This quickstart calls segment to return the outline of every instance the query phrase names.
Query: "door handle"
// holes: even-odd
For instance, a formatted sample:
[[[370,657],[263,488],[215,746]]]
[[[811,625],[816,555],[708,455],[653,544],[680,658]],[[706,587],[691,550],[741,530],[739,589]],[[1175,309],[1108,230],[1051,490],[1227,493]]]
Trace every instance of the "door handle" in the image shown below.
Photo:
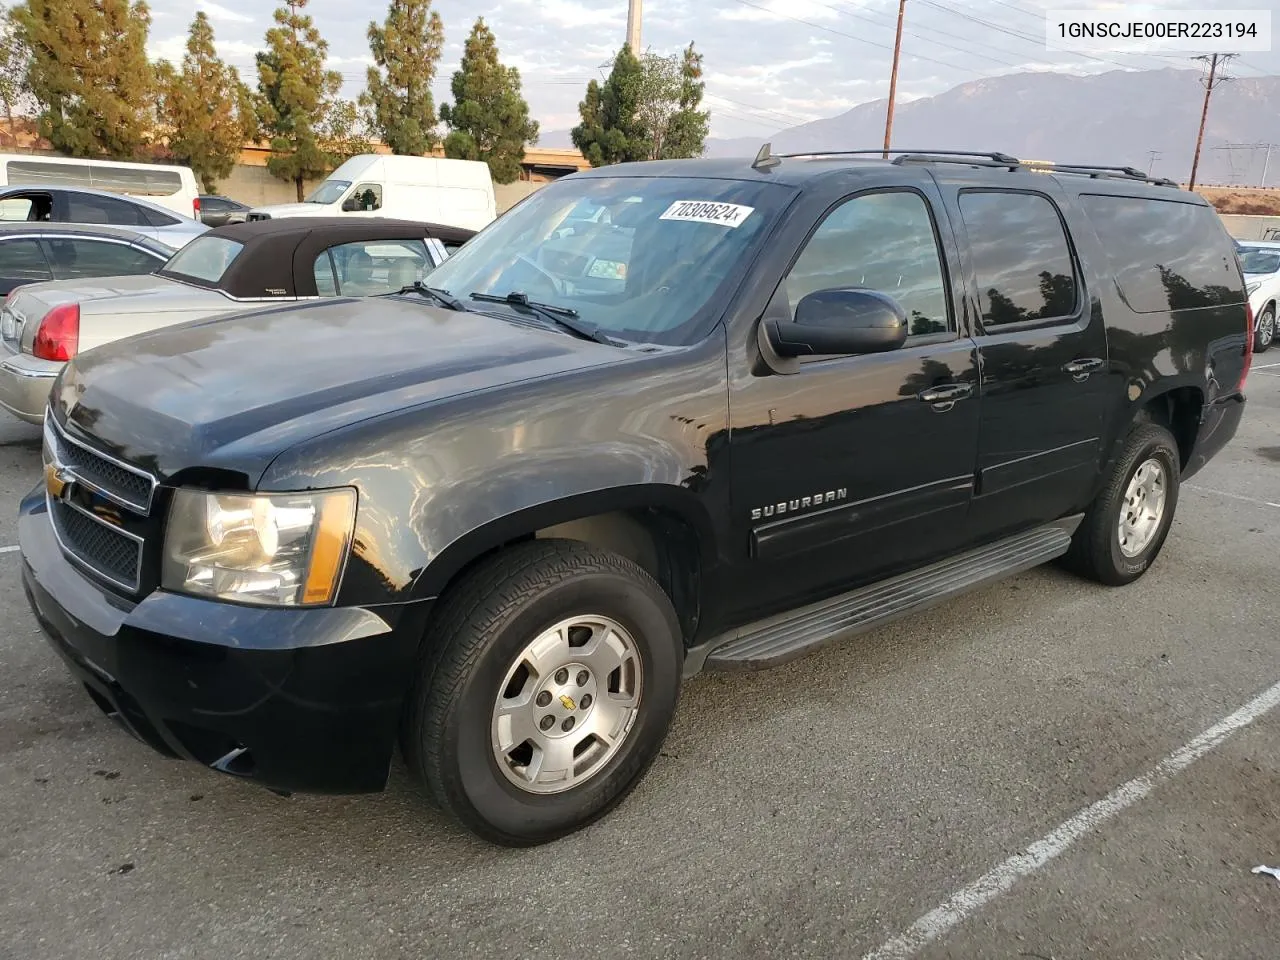
[[[972,384],[966,383],[948,383],[926,389],[917,394],[920,401],[932,404],[950,404],[970,396],[974,390]]]
[[[1090,374],[1102,368],[1105,362],[1099,358],[1086,358],[1072,361],[1064,365],[1063,371],[1072,376],[1075,380],[1080,381],[1087,379]]]

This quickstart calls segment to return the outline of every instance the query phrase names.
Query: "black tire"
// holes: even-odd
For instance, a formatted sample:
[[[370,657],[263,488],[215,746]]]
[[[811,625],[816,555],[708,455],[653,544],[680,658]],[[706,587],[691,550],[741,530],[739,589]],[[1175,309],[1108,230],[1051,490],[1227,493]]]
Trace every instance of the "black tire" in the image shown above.
[[[1273,345],[1276,332],[1276,309],[1274,303],[1270,303],[1264,309],[1258,319],[1254,347],[1255,354],[1265,352]]]
[[[1081,575],[1107,585],[1120,586],[1131,583],[1144,574],[1158,555],[1168,534],[1175,513],[1179,492],[1180,457],[1175,439],[1164,426],[1147,421],[1135,424],[1113,462],[1110,475],[1074,535],[1070,550],[1064,558],[1064,565]],[[1140,466],[1151,458],[1162,463],[1166,488],[1164,509],[1154,536],[1142,551],[1133,557],[1126,556],[1121,547],[1118,529],[1127,487]]]
[[[657,755],[668,730],[680,693],[684,651],[677,615],[666,593],[645,571],[627,559],[572,541],[539,540],[517,545],[483,563],[447,592],[429,630],[421,670],[408,704],[400,738],[407,763],[439,804],[480,837],[503,846],[527,846],[551,841],[575,831],[604,815],[632,790]],[[558,794],[533,794],[513,784],[499,767],[490,740],[495,698],[516,658],[541,632],[564,619],[588,613],[611,618],[628,631],[639,649],[642,680],[640,705],[631,728],[610,760],[586,782]]]

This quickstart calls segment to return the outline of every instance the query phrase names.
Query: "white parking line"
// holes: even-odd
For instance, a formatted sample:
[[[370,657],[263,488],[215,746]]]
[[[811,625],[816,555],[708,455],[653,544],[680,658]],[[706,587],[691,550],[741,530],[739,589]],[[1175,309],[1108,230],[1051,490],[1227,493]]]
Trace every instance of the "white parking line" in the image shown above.
[[[904,932],[865,956],[863,960],[884,960],[908,958],[949,931],[968,917],[1058,856],[1087,834],[1130,806],[1147,797],[1153,790],[1227,739],[1230,735],[1254,722],[1280,704],[1280,687],[1278,683],[1156,764],[1149,772],[1122,785],[1102,799],[1081,811],[1054,830],[953,895],[942,904],[919,919]]]
[[[1253,365],[1253,369],[1265,369],[1275,367],[1280,367],[1280,362],[1274,362],[1276,363],[1261,364],[1257,364]]]
[[[0,547],[0,554],[10,553],[18,551],[20,547],[16,545],[12,546]]]
[[[1280,377],[1280,373],[1272,373],[1262,370],[1257,370],[1258,375],[1273,377]]]
[[[1246,496],[1234,494],[1190,484],[1183,484],[1184,489],[1188,489],[1196,491],[1219,496],[1244,502],[1276,508],[1280,508],[1280,502],[1272,502]]]

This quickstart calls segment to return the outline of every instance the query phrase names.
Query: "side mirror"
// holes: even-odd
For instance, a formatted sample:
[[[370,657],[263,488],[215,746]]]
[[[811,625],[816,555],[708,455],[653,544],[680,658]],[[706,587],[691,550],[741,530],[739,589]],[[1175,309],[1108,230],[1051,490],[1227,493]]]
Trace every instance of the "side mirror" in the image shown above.
[[[357,198],[352,196],[343,201],[341,208],[343,212],[356,212],[359,208]]]
[[[817,291],[804,296],[797,305],[794,322],[766,319],[764,323],[770,346],[781,357],[878,353],[898,349],[905,343],[908,333],[908,318],[902,306],[889,295],[862,288],[837,288]]]

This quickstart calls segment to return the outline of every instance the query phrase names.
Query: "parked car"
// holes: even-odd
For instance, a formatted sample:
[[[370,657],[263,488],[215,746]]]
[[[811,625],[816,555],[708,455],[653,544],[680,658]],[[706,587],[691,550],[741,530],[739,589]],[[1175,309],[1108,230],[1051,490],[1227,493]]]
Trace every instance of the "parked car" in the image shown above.
[[[313,219],[230,225],[212,230],[185,246],[151,274],[25,285],[6,301],[0,351],[0,406],[27,422],[40,424],[53,380],[68,359],[94,347],[157,328],[244,310],[266,303],[343,296],[365,296],[396,291],[419,280],[447,258],[445,243],[463,243],[472,233],[455,228],[393,220]]]
[[[74,280],[107,276],[151,273],[165,263],[174,253],[172,249],[150,238],[124,228],[44,223],[0,223],[0,296],[6,296],[18,287],[30,283],[54,280]]]
[[[1277,304],[1280,300],[1280,241],[1246,241],[1241,243],[1240,257],[1251,309],[1255,318],[1254,349],[1259,352],[1265,352],[1274,342],[1277,320]]]
[[[0,187],[0,222],[29,222],[119,226],[135,231],[176,249],[209,230],[208,226],[195,220],[178,215],[160,206],[141,199],[121,196],[98,190],[27,186]]]
[[[390,216],[480,230],[496,218],[496,203],[492,180],[487,164],[483,162],[427,157],[370,154],[353,157],[342,164],[301,203],[255,207],[248,214],[249,220],[328,216],[373,217]]]
[[[123,162],[112,160],[14,154],[0,154],[0,186],[17,186],[67,187],[101,191],[143,200],[167,209],[186,219],[194,219],[198,213],[198,189],[192,168],[176,165]]]
[[[1223,224],[1200,196],[1117,168],[1028,167],[1003,154],[878,156],[667,161],[604,167],[551,182],[492,224],[407,295],[277,306],[139,336],[80,355],[59,376],[45,423],[45,481],[21,503],[18,531],[27,596],[53,646],[99,706],[154,748],[281,791],[382,789],[396,739],[437,802],[477,834],[501,844],[538,844],[582,827],[620,802],[658,755],[685,678],[702,670],[765,668],[1052,559],[1109,586],[1136,581],[1161,553],[1184,482],[1231,440],[1241,419],[1252,345],[1243,276]],[[572,206],[586,197],[609,207],[609,277],[626,283],[603,290],[592,258],[544,261]]]
[[[221,226],[234,222],[246,222],[250,206],[224,196],[216,195],[201,195],[199,199],[200,221],[211,227]]]

